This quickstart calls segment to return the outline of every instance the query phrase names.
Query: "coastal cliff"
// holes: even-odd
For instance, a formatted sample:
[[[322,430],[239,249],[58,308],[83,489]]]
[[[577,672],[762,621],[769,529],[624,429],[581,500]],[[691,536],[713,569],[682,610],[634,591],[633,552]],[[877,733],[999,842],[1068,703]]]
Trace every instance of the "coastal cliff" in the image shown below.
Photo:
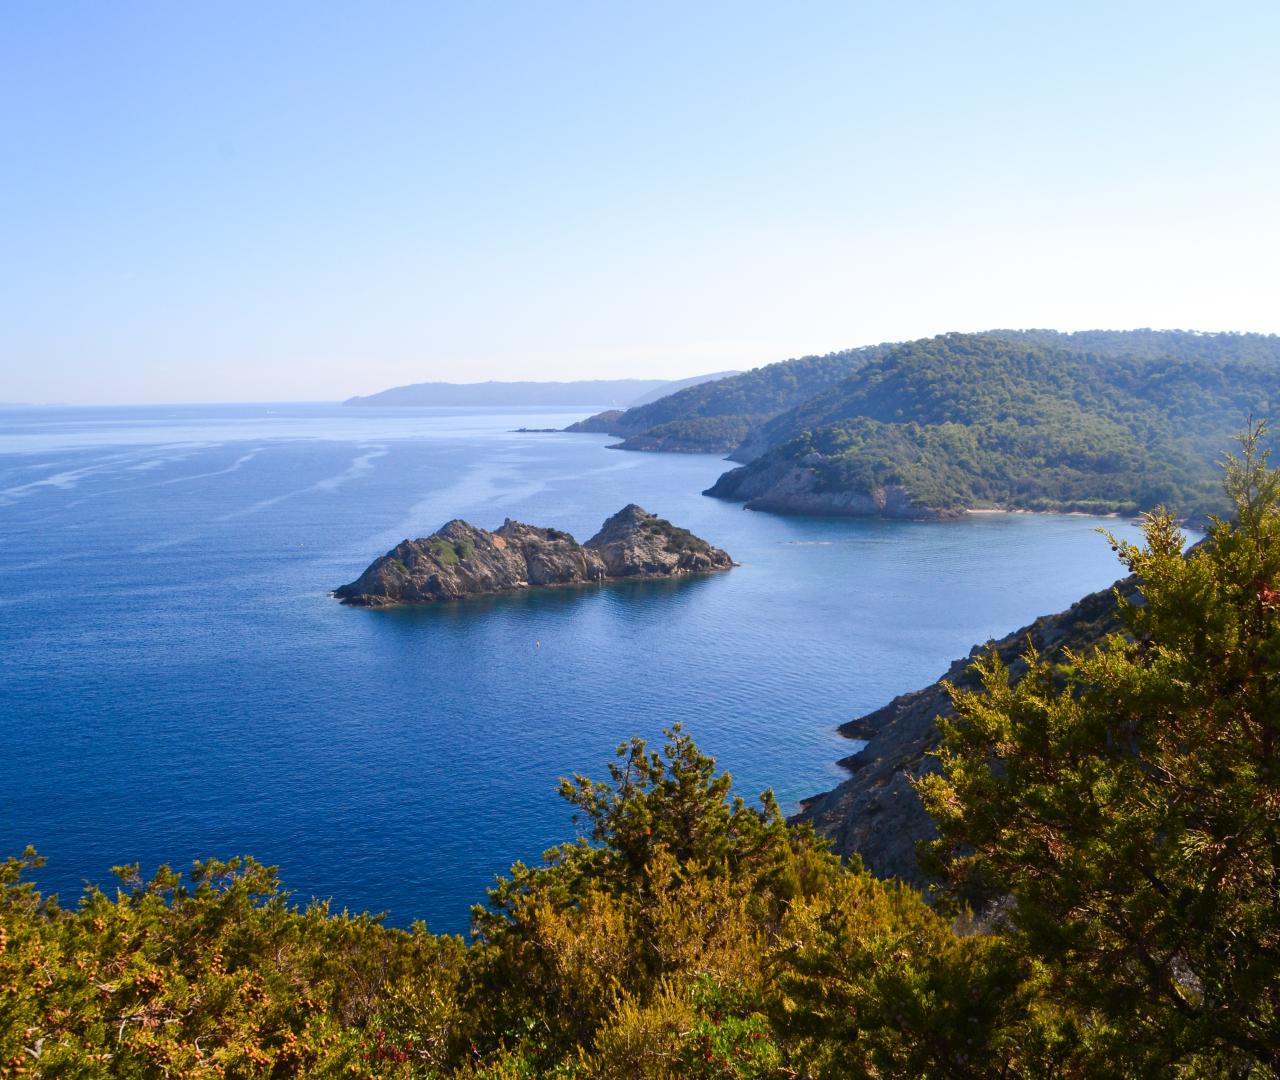
[[[808,799],[792,820],[808,823],[832,842],[833,850],[843,856],[858,854],[870,871],[880,877],[895,877],[921,887],[927,883],[915,856],[917,842],[937,835],[911,781],[939,767],[932,753],[941,741],[936,718],[953,712],[944,681],[969,690],[978,686],[970,667],[976,655],[994,646],[1015,679],[1026,671],[1021,658],[1029,642],[1050,660],[1061,660],[1065,649],[1081,652],[1095,646],[1104,636],[1119,629],[1115,591],[1132,600],[1137,584],[1131,576],[1102,591],[1086,596],[1064,612],[1043,617],[1000,640],[975,647],[967,657],[954,661],[944,676],[929,687],[902,695],[878,710],[840,726],[841,733],[854,740],[868,740],[865,746],[840,762],[853,774],[831,791]]]
[[[596,535],[582,545],[567,533],[508,520],[492,533],[455,518],[429,537],[405,541],[375,561],[356,580],[333,591],[336,598],[353,606],[381,607],[455,600],[526,588],[591,583],[616,579],[667,578],[726,570],[734,565],[728,553],[632,503],[607,520]]]
[[[880,517],[908,520],[940,520],[961,516],[965,511],[956,507],[937,507],[926,505],[901,483],[887,482],[854,487],[833,485],[824,481],[822,456],[816,453],[794,460],[781,455],[772,455],[725,473],[703,494],[712,497],[743,502],[746,509],[789,514],[848,517]]]

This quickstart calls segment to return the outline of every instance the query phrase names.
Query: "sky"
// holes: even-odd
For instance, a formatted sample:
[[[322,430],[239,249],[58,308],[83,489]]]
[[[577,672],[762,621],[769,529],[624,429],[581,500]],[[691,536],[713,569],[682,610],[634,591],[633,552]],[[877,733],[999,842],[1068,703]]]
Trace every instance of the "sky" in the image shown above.
[[[882,341],[993,327],[1120,328],[1280,331],[1275,252],[1280,251],[1280,3],[801,2],[384,2],[9,3],[0,9],[0,401],[106,403],[332,400],[415,381],[686,376]]]

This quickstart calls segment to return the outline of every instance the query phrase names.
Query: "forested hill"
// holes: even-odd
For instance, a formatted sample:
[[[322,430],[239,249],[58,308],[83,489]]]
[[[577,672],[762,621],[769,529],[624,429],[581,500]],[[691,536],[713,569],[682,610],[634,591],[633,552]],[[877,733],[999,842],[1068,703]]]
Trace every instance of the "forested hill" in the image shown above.
[[[695,376],[684,379],[667,382],[630,402],[629,407],[633,408],[645,405],[688,388],[732,377],[741,374],[737,369],[723,371]]]
[[[1102,356],[1120,356],[1149,360],[1172,359],[1220,363],[1250,361],[1280,363],[1280,335],[1236,332],[1209,333],[1192,331],[1139,329],[1126,331],[1091,330],[1066,333],[1047,329],[1010,330],[999,329],[984,332],[984,336],[991,336],[1035,346],[1059,348]]]
[[[1174,335],[1185,346],[1182,357],[1139,337],[1146,354],[1120,354],[1119,335],[1110,335],[1110,355],[1028,344],[1026,333],[943,336],[904,345],[872,361],[838,385],[769,423],[746,447],[774,446],[745,466],[725,474],[707,494],[746,501],[749,507],[787,512],[937,517],[982,507],[1130,513],[1164,503],[1191,517],[1221,508],[1215,461],[1249,417],[1272,416],[1280,404],[1280,339],[1245,335]]]
[[[1247,370],[1251,365],[1280,366],[1280,336],[1236,333],[1209,334],[1178,330],[1084,331],[1069,333],[1037,329],[1029,330],[995,330],[973,335],[945,335],[933,341],[981,340],[1006,343],[1087,357],[1105,369],[1100,378],[1114,381],[1119,388],[1132,387],[1135,378],[1152,382],[1147,394],[1159,408],[1195,409],[1196,380],[1206,380],[1208,393],[1218,399],[1223,380],[1249,377]],[[730,456],[738,462],[748,462],[806,432],[864,414],[861,381],[853,376],[753,429]],[[913,352],[928,344],[929,338],[902,346]]]
[[[568,431],[608,433],[624,437],[624,449],[708,452],[727,452],[737,446],[751,431],[774,416],[804,402],[835,385],[869,361],[890,351],[895,346],[884,344],[777,362],[728,378],[695,386],[620,413],[601,414],[569,427]]]

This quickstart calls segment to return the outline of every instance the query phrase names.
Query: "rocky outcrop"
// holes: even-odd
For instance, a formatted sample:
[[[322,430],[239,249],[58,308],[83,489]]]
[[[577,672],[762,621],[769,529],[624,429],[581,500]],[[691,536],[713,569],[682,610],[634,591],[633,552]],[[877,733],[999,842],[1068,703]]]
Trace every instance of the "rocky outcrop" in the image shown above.
[[[868,741],[864,747],[840,762],[853,774],[833,790],[807,800],[793,820],[812,824],[818,833],[830,839],[836,852],[845,856],[858,854],[868,868],[879,877],[896,877],[921,887],[926,884],[915,855],[917,842],[937,835],[911,781],[938,768],[932,753],[940,742],[937,717],[953,713],[944,680],[964,689],[977,686],[970,667],[975,656],[994,646],[1016,679],[1026,670],[1021,658],[1029,641],[1051,660],[1061,659],[1063,650],[1085,651],[1119,628],[1114,589],[1131,598],[1136,592],[1136,581],[1129,577],[1107,590],[1088,595],[1063,613],[1046,616],[996,642],[973,647],[968,657],[955,661],[941,680],[926,688],[897,697],[883,708],[841,726],[840,731],[852,739]]]
[[[882,484],[866,490],[854,488],[833,488],[824,484],[818,467],[823,464],[821,455],[811,454],[797,460],[774,455],[724,473],[703,495],[744,503],[746,509],[788,514],[846,517],[876,517],[926,521],[956,518],[964,514],[963,509],[930,507],[921,503],[901,484]]]
[[[769,425],[762,425],[748,432],[745,438],[727,453],[727,459],[734,462],[746,464],[756,460],[770,451],[773,447],[768,438],[765,430]]]
[[[383,607],[454,600],[526,588],[578,584],[629,578],[667,578],[720,571],[735,565],[727,554],[691,533],[632,504],[608,519],[594,537],[582,545],[567,533],[508,520],[492,533],[455,518],[430,537],[404,541],[370,565],[358,579],[335,590],[334,595],[345,603],[364,607]]]

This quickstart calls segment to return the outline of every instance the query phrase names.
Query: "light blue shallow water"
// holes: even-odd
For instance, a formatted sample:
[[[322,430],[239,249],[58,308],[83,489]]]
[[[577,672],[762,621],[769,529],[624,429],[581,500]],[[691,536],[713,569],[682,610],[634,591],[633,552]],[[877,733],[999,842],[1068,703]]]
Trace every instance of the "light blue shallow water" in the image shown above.
[[[246,851],[278,865],[296,893],[457,931],[496,873],[573,834],[568,811],[555,794],[557,777],[579,770],[601,775],[615,745],[633,733],[653,739],[679,719],[750,794],[770,785],[788,805],[843,778],[833,761],[851,750],[834,726],[935,678],[975,642],[1003,634],[1116,578],[1114,557],[1090,518],[990,514],[938,525],[771,517],[699,495],[727,465],[716,457],[607,452],[607,437],[512,433],[511,428],[563,426],[583,411],[384,410],[284,405],[0,411],[0,855],[34,842],[51,860],[41,883],[69,900],[115,863],[157,864]],[[378,612],[343,608],[326,595],[404,537],[424,535],[455,516],[492,529],[508,516],[587,537],[624,503],[637,502],[729,550],[742,567],[697,581],[536,593],[444,607]]]

